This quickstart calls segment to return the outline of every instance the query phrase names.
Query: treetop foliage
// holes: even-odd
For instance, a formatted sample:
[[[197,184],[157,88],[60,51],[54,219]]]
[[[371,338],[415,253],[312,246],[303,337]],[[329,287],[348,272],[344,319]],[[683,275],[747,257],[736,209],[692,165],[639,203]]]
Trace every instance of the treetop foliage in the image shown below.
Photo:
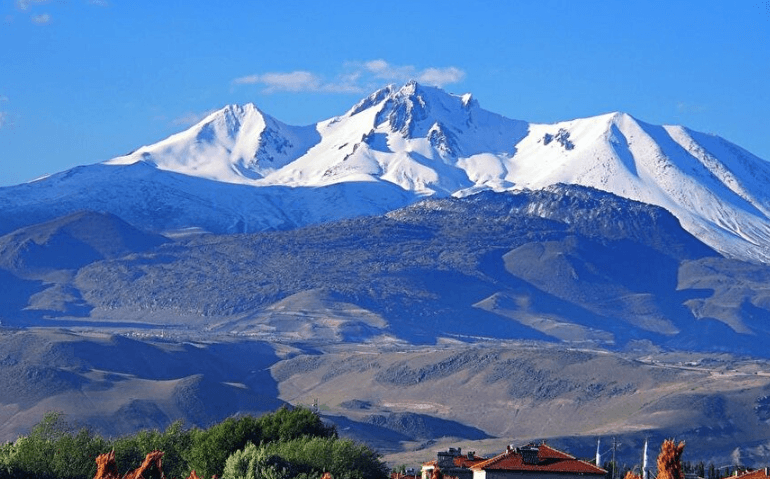
[[[201,477],[222,476],[226,462],[231,455],[256,444],[261,448],[272,445],[291,444],[305,450],[326,451],[331,453],[326,461],[322,455],[316,462],[302,462],[299,457],[289,455],[281,447],[270,453],[270,457],[286,457],[286,463],[266,459],[261,461],[282,470],[293,471],[340,471],[339,478],[356,477],[381,477],[374,475],[344,475],[340,468],[342,451],[354,458],[350,465],[362,470],[362,464],[374,470],[385,470],[376,453],[364,446],[338,439],[335,427],[324,424],[319,415],[309,409],[300,407],[291,409],[283,407],[277,411],[258,417],[248,415],[227,419],[206,429],[195,428],[185,429],[180,421],[174,422],[164,430],[143,430],[131,435],[114,439],[106,439],[85,428],[78,429],[65,421],[63,413],[49,413],[31,431],[29,435],[20,437],[15,441],[0,445],[0,478],[79,479],[91,479],[96,472],[95,458],[100,454],[114,450],[119,473],[123,474],[139,465],[147,454],[156,450],[164,451],[163,468],[168,477],[187,477],[193,469]]]

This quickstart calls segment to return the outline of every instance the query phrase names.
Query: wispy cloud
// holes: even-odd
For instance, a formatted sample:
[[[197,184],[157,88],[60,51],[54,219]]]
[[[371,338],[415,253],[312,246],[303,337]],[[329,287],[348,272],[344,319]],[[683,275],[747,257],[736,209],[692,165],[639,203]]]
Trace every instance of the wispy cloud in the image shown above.
[[[4,127],[9,125],[10,121],[9,113],[2,108],[3,103],[8,101],[8,98],[6,96],[0,95],[0,130]]]
[[[29,19],[36,25],[47,25],[52,22],[53,18],[49,13],[38,13],[34,10],[40,11],[36,8],[33,8],[50,2],[50,0],[15,0],[14,3],[17,9],[29,15]],[[109,6],[109,0],[86,0],[87,4],[101,7],[105,7]],[[4,23],[8,24],[13,21],[13,15],[6,15],[4,18]]]
[[[52,19],[51,15],[47,13],[37,14],[32,14],[32,7],[48,3],[49,0],[15,0],[15,4],[17,9],[25,12],[29,11],[30,17],[29,17],[32,22],[37,25],[46,25],[50,23]]]
[[[48,14],[42,14],[38,15],[33,15],[31,18],[32,22],[38,25],[46,25],[50,23],[52,19],[52,17]]]
[[[188,112],[181,115],[171,120],[171,124],[175,126],[191,126],[197,123],[203,119],[207,116],[216,110],[209,110],[204,112]]]
[[[235,78],[232,82],[237,85],[263,85],[263,93],[290,92],[356,93],[367,92],[385,82],[405,82],[412,79],[424,84],[442,87],[446,85],[463,81],[466,72],[454,66],[440,68],[432,67],[421,69],[411,65],[394,65],[382,59],[377,59],[363,62],[346,62],[342,67],[341,72],[332,79],[328,80],[318,74],[307,71],[279,72],[271,72],[256,74]]]
[[[20,10],[27,10],[29,9],[31,5],[38,4],[46,3],[48,0],[16,0],[16,7]]]
[[[431,67],[420,70],[411,65],[393,65],[382,59],[379,59],[361,63],[349,62],[348,66],[358,69],[362,69],[376,78],[389,81],[404,82],[413,79],[424,84],[442,87],[449,84],[457,83],[463,80],[465,76],[465,72],[457,67],[442,67],[444,68]]]
[[[449,67],[447,68],[430,68],[423,70],[417,78],[418,81],[427,84],[442,86],[449,84],[457,83],[463,80],[465,76],[465,72],[455,67]]]
[[[679,113],[703,113],[709,109],[704,105],[700,104],[687,103],[681,101],[677,103],[676,108]]]
[[[296,71],[285,73],[273,73],[255,74],[234,79],[234,83],[239,84],[262,84],[266,86],[266,90],[270,92],[281,91],[290,91],[294,92],[305,91],[317,91],[321,89],[322,84],[321,80],[318,76],[306,71]]]

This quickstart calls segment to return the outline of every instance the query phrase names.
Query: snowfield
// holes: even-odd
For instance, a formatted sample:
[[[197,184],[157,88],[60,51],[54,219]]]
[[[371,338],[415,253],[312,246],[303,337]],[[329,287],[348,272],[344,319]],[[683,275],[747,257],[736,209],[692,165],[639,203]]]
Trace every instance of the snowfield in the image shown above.
[[[299,226],[341,218],[382,213],[428,196],[465,196],[484,190],[540,189],[559,183],[588,186],[668,209],[679,219],[685,229],[726,256],[757,262],[770,262],[770,195],[770,164],[720,137],[692,131],[684,127],[651,125],[619,112],[551,124],[536,124],[510,119],[483,109],[470,94],[455,95],[411,81],[402,87],[388,86],[369,95],[343,115],[308,126],[289,126],[267,115],[252,104],[226,106],[185,131],[102,164],[81,167],[27,184],[0,189],[0,204],[20,213],[48,201],[57,201],[63,213],[92,206],[94,199],[84,192],[97,184],[114,193],[96,203],[115,214],[128,214],[127,221],[159,214],[149,225],[154,230],[200,227],[217,232],[251,231]],[[175,191],[164,205],[162,194],[141,195],[150,183],[153,189]],[[163,219],[164,209],[174,210],[175,218]],[[120,168],[120,174],[110,174],[109,168]],[[230,219],[213,220],[211,216],[222,215]]]

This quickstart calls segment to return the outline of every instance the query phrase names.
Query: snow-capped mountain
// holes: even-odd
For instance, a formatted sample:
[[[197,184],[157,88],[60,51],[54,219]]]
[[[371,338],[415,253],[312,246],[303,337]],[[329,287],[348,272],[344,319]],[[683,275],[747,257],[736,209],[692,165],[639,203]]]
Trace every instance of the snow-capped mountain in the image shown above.
[[[211,114],[191,128],[153,145],[143,147],[129,154],[106,162],[110,165],[127,165],[144,161],[161,169],[214,180],[232,183],[246,183],[263,177],[293,161],[307,152],[308,148],[318,141],[319,136],[314,127],[291,127],[263,113],[253,104],[231,105]]]
[[[621,112],[552,124],[536,124],[509,119],[485,110],[468,94],[459,96],[411,82],[399,88],[391,86],[376,91],[342,115],[305,127],[288,126],[258,110],[254,105],[224,107],[186,131],[107,162],[65,172],[33,183],[0,189],[0,204],[9,216],[9,230],[21,226],[21,218],[48,219],[49,210],[61,214],[95,205],[155,230],[198,226],[217,232],[286,228],[364,214],[375,214],[403,206],[426,196],[465,196],[481,190],[539,189],[558,183],[586,185],[632,199],[664,207],[677,216],[686,230],[725,255],[753,261],[770,262],[770,164],[721,138],[692,131],[681,126],[652,126]],[[88,191],[109,191],[107,200]]]
[[[128,155],[107,161],[107,165],[127,165],[143,161],[165,170],[218,181],[263,186],[320,186],[353,181],[386,181],[422,195],[448,195],[481,182],[493,183],[500,171],[479,172],[470,179],[466,170],[484,170],[486,165],[467,165],[461,159],[490,155],[509,158],[515,151],[515,143],[526,136],[528,123],[508,119],[482,109],[470,95],[454,96],[437,89],[411,82],[399,89],[389,86],[377,91],[357,104],[344,115],[306,127],[288,126],[259,111],[255,105],[228,106],[210,115],[188,130],[153,145],[143,147]]]

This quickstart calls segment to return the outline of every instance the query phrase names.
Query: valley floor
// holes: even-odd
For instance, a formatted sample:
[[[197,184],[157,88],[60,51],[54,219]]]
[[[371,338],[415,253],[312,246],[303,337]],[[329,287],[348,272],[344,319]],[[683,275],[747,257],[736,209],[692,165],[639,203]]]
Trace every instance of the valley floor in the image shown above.
[[[136,327],[131,324],[69,323],[67,329],[52,321],[49,327],[0,328],[0,381],[6,386],[0,394],[0,439],[9,440],[23,434],[49,410],[62,411],[73,421],[110,435],[130,433],[142,428],[162,428],[180,417],[189,425],[205,426],[233,414],[269,412],[283,404],[314,406],[337,427],[341,435],[365,442],[383,454],[389,463],[415,465],[433,458],[436,451],[450,447],[468,448],[482,454],[498,453],[502,445],[544,440],[579,457],[591,457],[597,439],[619,438],[623,446],[619,458],[634,462],[645,438],[653,440],[674,437],[688,442],[687,455],[694,460],[730,461],[737,451],[746,466],[770,463],[770,365],[769,361],[727,355],[661,351],[644,342],[622,353],[593,348],[572,348],[534,341],[475,341],[442,340],[432,345],[415,345],[386,338],[365,343],[323,343],[257,340],[236,334],[208,333],[160,323]]]

